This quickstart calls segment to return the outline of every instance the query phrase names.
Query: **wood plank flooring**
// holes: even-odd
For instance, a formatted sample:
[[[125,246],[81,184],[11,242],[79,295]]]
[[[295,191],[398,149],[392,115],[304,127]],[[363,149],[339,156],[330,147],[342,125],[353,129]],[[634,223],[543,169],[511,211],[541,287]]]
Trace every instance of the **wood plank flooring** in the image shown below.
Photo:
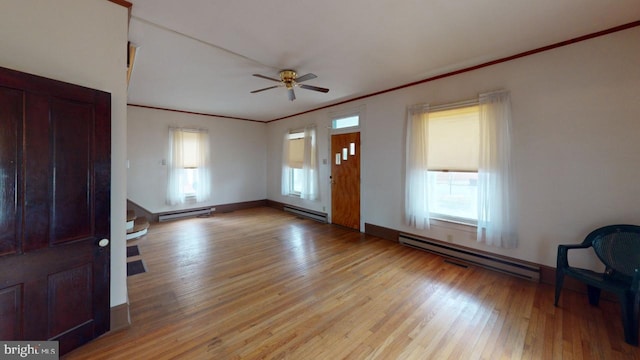
[[[599,308],[589,306],[585,295],[570,291],[563,291],[560,308],[553,307],[553,288],[476,267],[465,268],[445,262],[437,256],[343,228],[302,219],[271,208],[256,208],[224,214],[152,225],[147,236],[129,243],[137,244],[148,271],[128,278],[132,327],[108,334],[66,355],[64,359],[429,359],[640,359],[640,350],[624,343],[618,304],[602,300]]]

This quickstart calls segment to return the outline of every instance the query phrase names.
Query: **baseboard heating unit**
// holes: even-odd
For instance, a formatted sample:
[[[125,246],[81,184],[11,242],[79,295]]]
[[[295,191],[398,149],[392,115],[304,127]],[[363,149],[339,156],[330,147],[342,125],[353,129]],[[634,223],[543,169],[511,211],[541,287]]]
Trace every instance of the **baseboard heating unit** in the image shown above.
[[[292,213],[301,217],[308,218],[319,222],[328,223],[327,214],[310,210],[305,209],[296,207],[288,206],[285,205],[283,209],[284,211]]]
[[[459,260],[466,263],[512,275],[529,280],[538,282],[540,278],[540,268],[532,265],[519,262],[514,259],[506,259],[492,256],[488,254],[474,252],[470,249],[464,249],[451,244],[446,244],[402,233],[399,236],[399,242],[406,246],[434,253],[444,257]]]
[[[200,216],[205,215],[210,215],[214,208],[202,208],[200,209],[186,210],[160,214],[158,217],[158,221],[161,222],[180,219],[183,218]]]

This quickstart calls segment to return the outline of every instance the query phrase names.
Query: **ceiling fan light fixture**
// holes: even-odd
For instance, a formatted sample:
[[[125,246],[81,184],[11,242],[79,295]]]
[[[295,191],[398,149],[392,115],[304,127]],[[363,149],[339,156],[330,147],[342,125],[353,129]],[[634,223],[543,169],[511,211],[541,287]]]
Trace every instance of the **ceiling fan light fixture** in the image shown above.
[[[280,76],[281,80],[285,85],[287,89],[291,90],[296,84],[295,80],[297,75],[295,71],[291,70],[283,70],[280,72]]]
[[[291,70],[282,70],[280,73],[280,77],[283,82],[293,82],[295,79],[297,75],[295,71]]]

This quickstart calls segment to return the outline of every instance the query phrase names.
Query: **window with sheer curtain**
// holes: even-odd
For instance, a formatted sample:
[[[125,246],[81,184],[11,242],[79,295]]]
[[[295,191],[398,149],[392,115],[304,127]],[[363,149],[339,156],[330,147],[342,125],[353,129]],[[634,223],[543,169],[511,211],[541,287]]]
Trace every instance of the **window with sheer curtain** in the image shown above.
[[[210,196],[210,185],[211,181],[210,177],[209,158],[209,133],[205,130],[195,129],[177,128],[169,127],[169,134],[168,180],[167,199],[167,204],[174,205],[184,203],[188,201],[201,202],[208,200]]]
[[[407,121],[406,156],[405,217],[408,224],[420,229],[430,228],[430,219],[459,222],[477,226],[477,240],[488,244],[503,247],[515,247],[517,243],[513,212],[514,208],[510,156],[510,127],[511,120],[509,94],[503,91],[480,95],[478,100],[469,101],[443,106],[416,105],[409,108]]]
[[[283,144],[282,189],[281,194],[289,196],[296,196],[303,199],[314,200],[318,200],[318,176],[316,134],[316,130],[315,126],[311,126],[304,129],[293,131],[287,131],[284,137]]]

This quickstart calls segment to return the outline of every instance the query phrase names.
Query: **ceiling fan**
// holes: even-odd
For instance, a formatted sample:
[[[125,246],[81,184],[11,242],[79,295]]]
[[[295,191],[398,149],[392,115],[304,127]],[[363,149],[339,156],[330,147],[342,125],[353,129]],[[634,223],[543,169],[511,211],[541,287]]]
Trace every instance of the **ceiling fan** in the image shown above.
[[[283,70],[279,72],[280,80],[259,74],[252,74],[254,76],[277,82],[280,84],[272,86],[252,91],[250,93],[256,93],[275,88],[282,87],[286,87],[288,91],[288,98],[292,101],[296,99],[294,91],[294,87],[326,93],[330,90],[329,89],[300,83],[312,79],[317,78],[316,74],[309,73],[305,75],[298,77],[294,70]]]

